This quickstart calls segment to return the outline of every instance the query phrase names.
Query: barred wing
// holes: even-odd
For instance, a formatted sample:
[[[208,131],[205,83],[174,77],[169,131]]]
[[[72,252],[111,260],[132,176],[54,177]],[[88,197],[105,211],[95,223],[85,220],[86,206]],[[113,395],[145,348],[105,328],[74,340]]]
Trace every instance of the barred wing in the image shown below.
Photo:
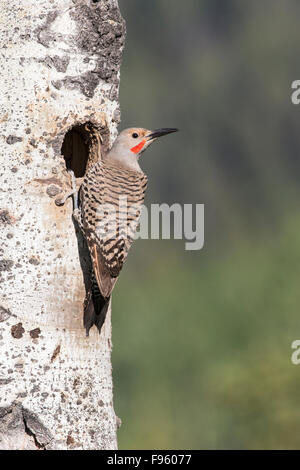
[[[95,164],[87,173],[82,184],[80,197],[82,226],[89,247],[96,278],[101,292],[104,297],[109,297],[125,260],[132,242],[139,220],[147,184],[147,177],[141,172],[137,172],[102,161]]]

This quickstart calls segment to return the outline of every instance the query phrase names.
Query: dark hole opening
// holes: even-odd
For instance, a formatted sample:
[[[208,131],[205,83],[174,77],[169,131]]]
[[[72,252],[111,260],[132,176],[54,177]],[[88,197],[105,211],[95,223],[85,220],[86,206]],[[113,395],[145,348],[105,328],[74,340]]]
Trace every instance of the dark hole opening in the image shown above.
[[[62,146],[62,150],[61,151],[65,159],[67,169],[73,170],[76,178],[83,177],[85,173],[90,151],[90,134],[87,129],[85,124],[81,125],[76,125],[66,133]]]
[[[87,122],[85,123],[76,125],[67,132],[64,138],[61,150],[61,152],[65,160],[67,169],[73,170],[76,178],[80,178],[84,176],[87,169],[89,167],[101,158],[101,155],[105,154],[109,148],[110,136],[109,130],[106,124],[102,125]]]

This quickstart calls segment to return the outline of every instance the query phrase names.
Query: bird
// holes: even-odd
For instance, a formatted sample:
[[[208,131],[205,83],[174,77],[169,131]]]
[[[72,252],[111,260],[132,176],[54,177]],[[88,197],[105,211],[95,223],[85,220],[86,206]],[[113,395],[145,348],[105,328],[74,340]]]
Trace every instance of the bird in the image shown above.
[[[143,152],[155,141],[162,136],[178,131],[178,128],[163,128],[152,130],[141,128],[129,128],[120,132],[109,151],[86,171],[78,195],[76,187],[76,178],[71,170],[73,192],[74,208],[73,215],[80,228],[88,246],[92,268],[90,275],[90,286],[87,293],[84,305],[84,326],[88,337],[91,326],[96,325],[100,334],[105,319],[111,295],[128,254],[138,225],[148,180],[140,165],[140,158]]]

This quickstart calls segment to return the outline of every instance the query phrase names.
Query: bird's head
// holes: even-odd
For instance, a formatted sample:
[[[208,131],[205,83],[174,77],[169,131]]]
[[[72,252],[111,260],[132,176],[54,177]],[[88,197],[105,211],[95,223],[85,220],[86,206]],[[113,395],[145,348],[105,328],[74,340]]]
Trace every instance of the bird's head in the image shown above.
[[[153,130],[153,131],[142,128],[130,128],[122,131],[116,139],[108,155],[111,158],[119,161],[127,166],[137,169],[139,169],[138,159],[143,152],[157,139],[162,136],[178,131],[176,128],[165,128]]]

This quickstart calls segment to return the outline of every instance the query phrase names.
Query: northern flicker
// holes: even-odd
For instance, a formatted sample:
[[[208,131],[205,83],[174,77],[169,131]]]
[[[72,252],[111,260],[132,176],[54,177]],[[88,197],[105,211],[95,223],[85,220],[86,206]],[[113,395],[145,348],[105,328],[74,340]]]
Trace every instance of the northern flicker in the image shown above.
[[[147,184],[147,177],[140,168],[139,159],[142,153],[159,137],[177,131],[173,128],[158,129],[153,131],[141,128],[130,128],[122,131],[118,136],[109,152],[87,170],[79,191],[79,203],[77,207],[77,194],[74,203],[75,209],[73,214],[80,227],[88,245],[92,263],[91,284],[86,297],[84,309],[84,324],[87,334],[94,323],[100,332],[105,318],[111,294],[128,253],[139,220]],[[76,191],[75,178],[73,173],[73,190]]]

